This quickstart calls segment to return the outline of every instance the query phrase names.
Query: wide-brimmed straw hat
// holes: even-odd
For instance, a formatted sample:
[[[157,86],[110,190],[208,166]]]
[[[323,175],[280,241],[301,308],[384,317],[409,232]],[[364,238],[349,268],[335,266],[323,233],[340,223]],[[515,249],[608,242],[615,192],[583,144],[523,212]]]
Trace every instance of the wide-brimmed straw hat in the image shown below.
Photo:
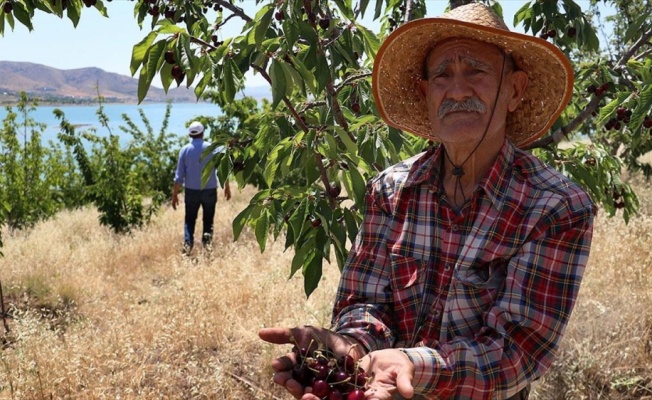
[[[375,60],[372,79],[373,92],[379,112],[387,124],[396,128],[437,141],[437,132],[433,132],[428,117],[427,104],[418,91],[418,83],[423,77],[424,63],[429,52],[441,41],[451,38],[467,38],[494,44],[512,57],[518,70],[524,71],[528,76],[529,81],[523,95],[523,100],[516,110],[508,114],[506,122],[506,133],[515,145],[521,147],[532,142],[546,133],[566,106],[572,94],[573,82],[573,70],[567,57],[555,46],[542,39],[510,31],[502,20],[487,6],[477,3],[458,7],[438,18],[423,18],[405,23],[389,35],[380,48]]]

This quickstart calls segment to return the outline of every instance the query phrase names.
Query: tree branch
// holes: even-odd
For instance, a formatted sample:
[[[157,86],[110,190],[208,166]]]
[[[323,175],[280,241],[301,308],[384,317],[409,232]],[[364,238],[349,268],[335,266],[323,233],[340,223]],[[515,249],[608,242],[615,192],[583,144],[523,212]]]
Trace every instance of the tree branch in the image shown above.
[[[619,67],[624,67],[629,59],[633,58],[638,49],[646,43],[652,36],[652,29],[643,33],[637,42],[632,45],[629,50],[626,51],[623,55],[618,61],[615,70]]]
[[[569,136],[568,135],[576,129],[588,118],[591,113],[597,109],[601,97],[594,95],[583,111],[579,113],[576,117],[565,126],[561,127],[551,134],[524,147],[524,149],[529,149],[546,147],[553,143],[557,144]],[[642,34],[640,38],[623,54],[616,64],[614,70],[620,71],[624,69],[628,60],[634,57],[639,48],[645,44],[652,36],[652,30],[648,30]]]
[[[571,121],[567,125],[560,128],[555,131],[550,135],[540,139],[524,147],[525,151],[530,149],[547,147],[553,143],[557,144],[567,137],[570,132],[571,132],[581,125],[589,116],[592,112],[596,110],[601,99],[601,97],[594,95],[582,112],[581,112]]]
[[[309,132],[310,128],[299,114],[296,109],[285,95],[282,100],[293,116],[295,120],[304,132]],[[325,189],[328,194],[330,188],[330,184],[326,170],[321,160],[321,155],[317,151],[313,151],[317,166],[319,170],[320,177]],[[251,67],[260,73],[266,81],[267,80],[271,85],[271,78],[264,69],[252,63]],[[334,199],[329,194],[329,198],[331,207],[335,207]]]
[[[358,75],[352,75],[348,77],[341,83],[335,87],[335,94],[339,94],[340,91],[345,87],[354,81],[364,79],[371,76],[373,74],[369,72],[365,72],[367,73],[356,74]]]
[[[236,6],[230,2],[226,0],[213,0],[214,4],[218,4],[224,8],[228,9],[229,10],[234,14],[238,16],[247,22],[251,22],[253,19],[246,14],[242,8]]]

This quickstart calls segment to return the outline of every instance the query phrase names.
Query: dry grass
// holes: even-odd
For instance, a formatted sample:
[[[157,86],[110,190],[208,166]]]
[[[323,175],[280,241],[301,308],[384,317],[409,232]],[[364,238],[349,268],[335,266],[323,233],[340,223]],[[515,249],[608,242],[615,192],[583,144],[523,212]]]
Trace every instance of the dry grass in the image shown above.
[[[291,326],[303,323],[328,325],[331,305],[339,273],[335,265],[326,266],[324,279],[309,300],[305,299],[301,277],[288,278],[291,253],[284,253],[282,243],[271,243],[262,255],[253,237],[245,235],[233,244],[230,223],[238,211],[244,208],[253,191],[247,189],[228,202],[219,201],[214,252],[187,259],[180,254],[183,212],[166,209],[149,228],[127,237],[116,236],[99,226],[94,210],[69,211],[28,231],[5,236],[4,258],[0,259],[0,269],[6,304],[15,305],[5,346],[0,352],[0,399],[290,399],[270,382],[269,361],[284,350],[260,342],[256,331],[263,326]],[[582,292],[554,369],[536,386],[532,399],[641,399],[652,394],[652,255],[652,216],[651,189],[639,182],[642,204],[641,215],[626,226],[621,219],[599,216],[595,231],[593,249]]]

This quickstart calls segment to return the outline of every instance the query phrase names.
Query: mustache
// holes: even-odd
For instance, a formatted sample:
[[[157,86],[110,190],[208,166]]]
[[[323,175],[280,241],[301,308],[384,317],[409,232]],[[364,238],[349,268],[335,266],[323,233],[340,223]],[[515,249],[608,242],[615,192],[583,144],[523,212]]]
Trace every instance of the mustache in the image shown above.
[[[439,118],[443,118],[445,116],[450,113],[459,111],[483,113],[486,111],[486,107],[483,102],[476,97],[470,97],[461,101],[457,101],[449,99],[444,100],[440,106],[438,113]]]

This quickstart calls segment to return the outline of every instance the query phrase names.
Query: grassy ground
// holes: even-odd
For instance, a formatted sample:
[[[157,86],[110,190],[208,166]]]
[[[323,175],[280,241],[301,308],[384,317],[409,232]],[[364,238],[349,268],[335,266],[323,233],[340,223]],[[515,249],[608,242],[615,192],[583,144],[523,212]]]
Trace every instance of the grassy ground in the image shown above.
[[[4,347],[0,352],[0,399],[290,399],[271,383],[270,360],[287,349],[263,344],[256,333],[263,326],[292,326],[303,323],[327,325],[339,273],[335,265],[326,266],[321,286],[306,301],[300,276],[288,279],[291,254],[283,251],[282,243],[271,243],[262,255],[253,237],[246,233],[234,244],[229,223],[254,192],[247,190],[219,203],[213,253],[198,252],[192,258],[181,256],[180,247],[183,212],[166,209],[149,228],[127,237],[114,235],[98,225],[96,211],[89,209],[63,213],[27,232],[5,233],[4,258],[0,259],[0,280],[4,294],[4,303],[14,317],[4,321],[10,330],[3,337]],[[620,218],[607,219],[602,213],[596,225],[593,250],[581,294],[555,366],[535,388],[532,399],[652,399],[652,265],[652,190],[640,182],[641,216],[625,225]]]

